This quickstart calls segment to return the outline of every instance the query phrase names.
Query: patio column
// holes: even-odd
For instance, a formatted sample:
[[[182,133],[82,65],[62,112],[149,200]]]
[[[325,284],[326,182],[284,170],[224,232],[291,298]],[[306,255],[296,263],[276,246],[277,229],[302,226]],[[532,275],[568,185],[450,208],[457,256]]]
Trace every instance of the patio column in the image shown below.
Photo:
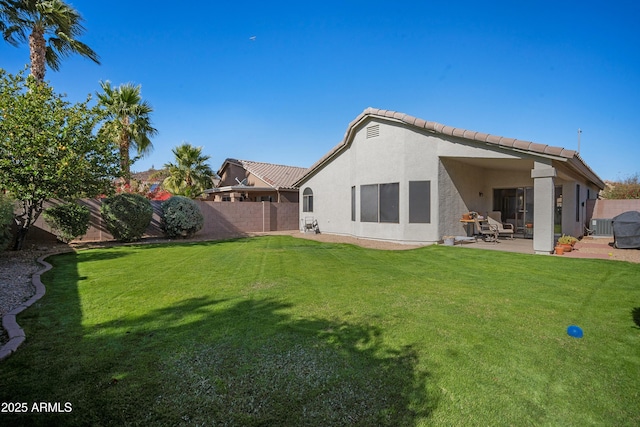
[[[538,161],[534,161],[534,168],[531,172],[531,176],[534,181],[534,220],[533,249],[536,254],[551,254],[554,249],[554,211],[555,207],[554,194],[554,179],[556,176],[556,170],[551,165],[550,159],[548,164]]]

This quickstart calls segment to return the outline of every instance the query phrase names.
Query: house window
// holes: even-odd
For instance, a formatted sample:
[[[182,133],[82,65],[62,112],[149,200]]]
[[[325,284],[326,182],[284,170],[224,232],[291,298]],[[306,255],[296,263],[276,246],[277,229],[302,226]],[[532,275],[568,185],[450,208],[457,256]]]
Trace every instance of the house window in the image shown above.
[[[361,215],[360,222],[378,222],[378,184],[372,185],[362,185],[360,191]]]
[[[360,193],[361,203],[361,222],[374,222],[399,223],[399,183],[384,184],[362,185]]]
[[[307,187],[303,192],[303,212],[313,212],[313,193],[311,189]]]
[[[576,222],[580,222],[580,186],[581,185],[577,184],[576,192],[575,205],[575,212]]]
[[[430,181],[409,181],[409,223],[430,223]]]
[[[351,221],[355,221],[356,219],[356,187],[352,185],[351,190]]]
[[[391,183],[389,184],[380,184],[379,188],[380,222],[391,223],[399,223],[399,183]]]

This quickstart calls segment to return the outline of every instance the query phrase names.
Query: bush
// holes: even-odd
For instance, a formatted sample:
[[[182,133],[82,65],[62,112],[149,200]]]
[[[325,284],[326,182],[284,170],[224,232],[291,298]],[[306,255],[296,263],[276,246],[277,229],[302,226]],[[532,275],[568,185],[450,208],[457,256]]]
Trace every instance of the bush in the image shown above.
[[[89,209],[85,206],[74,203],[60,205],[46,209],[43,213],[44,218],[46,223],[54,230],[57,237],[60,241],[67,243],[86,233],[89,227],[90,213]]]
[[[626,178],[619,182],[607,182],[606,187],[602,192],[602,198],[607,199],[640,199],[640,173],[634,175]]]
[[[13,238],[11,231],[14,215],[14,200],[0,192],[0,251],[4,251],[9,245]]]
[[[162,203],[162,228],[166,236],[170,238],[179,237],[187,238],[192,236],[204,226],[204,218],[197,203],[187,197],[179,196],[174,196]]]
[[[106,227],[109,232],[118,240],[124,242],[129,242],[138,240],[142,237],[152,218],[153,213],[153,209],[149,201],[142,195],[123,193],[104,199],[100,211]]]

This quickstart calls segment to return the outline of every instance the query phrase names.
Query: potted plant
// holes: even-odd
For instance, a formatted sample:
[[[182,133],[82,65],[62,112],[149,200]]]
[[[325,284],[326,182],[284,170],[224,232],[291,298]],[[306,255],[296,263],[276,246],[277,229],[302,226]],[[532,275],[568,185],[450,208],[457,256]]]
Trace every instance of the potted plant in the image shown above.
[[[564,253],[564,249],[561,245],[557,245],[555,248],[555,253],[558,255],[563,255]]]
[[[559,239],[558,237],[558,245],[562,246],[564,250],[564,252],[570,252],[572,249],[573,245],[577,239],[569,235],[567,235],[563,234]]]

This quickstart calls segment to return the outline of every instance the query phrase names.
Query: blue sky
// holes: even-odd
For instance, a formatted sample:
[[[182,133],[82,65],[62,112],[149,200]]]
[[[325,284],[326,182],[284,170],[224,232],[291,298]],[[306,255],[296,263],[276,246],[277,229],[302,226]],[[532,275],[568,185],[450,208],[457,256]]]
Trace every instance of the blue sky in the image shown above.
[[[114,1],[104,2],[72,0],[71,4],[84,16],[87,31],[80,39],[100,54],[101,66],[77,56],[65,60],[59,72],[47,71],[46,79],[73,102],[96,92],[102,79],[117,85],[128,82],[142,85],[142,96],[154,107],[153,124],[158,130],[152,154],[135,164],[133,170],[143,170],[172,161],[171,149],[185,142],[202,147],[215,171],[227,157],[308,167],[341,141],[348,124],[367,107],[393,110],[456,127],[573,149],[578,149],[578,128],[582,129],[580,154],[601,178],[615,180],[640,172],[640,28],[640,1],[478,2],[383,1],[263,2],[218,2]],[[28,62],[28,46],[16,48],[2,42],[0,46],[0,67],[15,73]]]

